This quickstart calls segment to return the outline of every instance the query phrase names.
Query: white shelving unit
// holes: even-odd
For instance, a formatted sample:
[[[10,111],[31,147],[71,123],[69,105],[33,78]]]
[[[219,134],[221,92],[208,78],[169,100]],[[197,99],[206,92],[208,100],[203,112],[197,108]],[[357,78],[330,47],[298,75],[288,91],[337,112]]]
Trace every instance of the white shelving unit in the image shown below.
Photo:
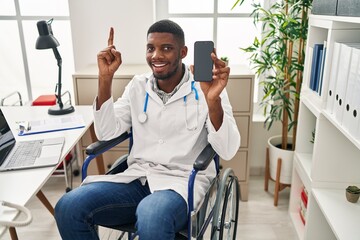
[[[354,204],[347,201],[345,195],[345,188],[349,185],[360,185],[360,141],[356,139],[337,122],[334,116],[326,110],[326,104],[328,92],[334,42],[360,42],[360,18],[331,16],[310,15],[309,28],[305,64],[304,77],[300,101],[300,107],[298,127],[297,144],[295,152],[292,183],[290,198],[289,213],[299,238],[308,240],[327,239],[360,239],[360,202]],[[311,66],[309,50],[317,43],[322,43],[326,41],[327,46],[322,88],[320,96],[309,88],[309,79]],[[305,226],[301,221],[299,212],[301,197],[301,192],[304,187],[308,190],[308,200]],[[311,143],[312,134],[315,130],[314,143]]]

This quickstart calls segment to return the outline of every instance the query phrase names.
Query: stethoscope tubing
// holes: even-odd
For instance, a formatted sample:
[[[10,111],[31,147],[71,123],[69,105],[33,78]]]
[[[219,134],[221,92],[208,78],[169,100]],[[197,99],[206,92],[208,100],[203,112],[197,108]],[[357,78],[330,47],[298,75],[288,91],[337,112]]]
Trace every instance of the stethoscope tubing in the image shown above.
[[[149,94],[150,93],[146,92],[143,109],[143,112],[139,114],[138,119],[139,122],[141,123],[145,123],[147,119],[147,111],[149,98]],[[191,91],[193,91],[195,95],[195,100],[196,100],[198,105],[199,105],[199,95],[197,90],[195,86],[195,81],[192,81],[191,84]],[[185,105],[186,107],[187,97],[188,96],[184,96],[183,99]],[[191,130],[195,130],[197,128],[195,127],[195,128],[187,129]],[[198,106],[197,107],[197,116],[198,114]],[[187,124],[187,119],[186,121],[186,126]],[[187,118],[187,114],[186,112],[186,116]],[[197,118],[198,120],[198,115]]]

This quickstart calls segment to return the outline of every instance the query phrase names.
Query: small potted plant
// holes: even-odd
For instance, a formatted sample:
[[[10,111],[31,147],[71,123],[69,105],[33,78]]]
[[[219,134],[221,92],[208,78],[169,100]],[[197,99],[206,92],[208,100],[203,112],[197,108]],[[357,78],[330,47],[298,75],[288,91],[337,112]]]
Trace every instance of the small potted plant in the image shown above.
[[[348,186],[346,189],[346,197],[349,202],[356,203],[358,200],[360,196],[360,189],[356,186]]]
[[[228,57],[224,56],[225,57],[221,57],[220,60],[223,60],[221,61],[225,62],[226,66],[228,66],[229,62],[229,61]]]

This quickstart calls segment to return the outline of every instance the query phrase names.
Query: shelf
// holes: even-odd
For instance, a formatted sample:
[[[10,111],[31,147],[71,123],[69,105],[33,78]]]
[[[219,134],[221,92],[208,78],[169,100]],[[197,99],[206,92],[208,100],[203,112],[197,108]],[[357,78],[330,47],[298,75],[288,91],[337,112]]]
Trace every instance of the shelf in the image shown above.
[[[352,134],[343,128],[339,122],[335,119],[334,115],[329,113],[330,112],[324,111],[323,114],[334,126],[335,127],[352,143],[360,150],[360,141],[355,138]]]
[[[304,154],[295,152],[295,158],[294,156],[295,163],[294,161],[295,167],[295,168],[297,171],[301,180],[304,185],[306,189],[311,189],[311,181],[312,183],[311,176],[312,158],[312,154]]]
[[[337,239],[345,239],[343,240],[358,238],[354,236],[360,236],[360,229],[359,225],[360,221],[360,203],[351,203],[346,200],[345,193],[345,189],[340,190],[326,189],[312,189],[313,195],[317,202],[320,208]]]
[[[321,112],[322,106],[321,96],[320,96],[315,92],[309,89],[310,88],[305,88],[304,85],[301,94],[301,99],[302,101],[313,114],[318,118]]]
[[[322,27],[330,28],[331,26],[335,25],[335,27],[341,27],[342,29],[348,27],[346,28],[351,28],[352,26],[353,25],[360,24],[360,18],[358,17],[348,17],[340,16],[320,15],[312,15],[314,14],[310,15],[310,20],[309,25],[315,26]],[[344,23],[347,25],[343,26],[338,26],[338,23]]]
[[[331,65],[336,64],[332,57],[337,55],[337,49],[334,50],[335,42],[358,42],[360,38],[360,17],[350,17],[315,15],[310,15],[304,72],[304,76],[300,99],[297,139],[297,143],[294,156],[294,165],[289,207],[289,213],[299,238],[303,240],[324,239],[328,240],[351,239],[358,239],[360,235],[360,202],[356,204],[349,203],[345,196],[345,188],[350,185],[360,185],[360,138],[341,124],[327,109],[332,109],[335,94],[329,96],[329,90],[334,91],[334,83],[341,84],[335,81],[343,81],[347,85],[347,79],[337,74],[336,69]],[[326,42],[327,46],[326,56],[323,68],[321,95],[309,88],[312,65],[311,56],[314,44]],[[306,226],[302,225],[298,215],[299,197],[302,187],[306,188],[309,194],[306,217]]]

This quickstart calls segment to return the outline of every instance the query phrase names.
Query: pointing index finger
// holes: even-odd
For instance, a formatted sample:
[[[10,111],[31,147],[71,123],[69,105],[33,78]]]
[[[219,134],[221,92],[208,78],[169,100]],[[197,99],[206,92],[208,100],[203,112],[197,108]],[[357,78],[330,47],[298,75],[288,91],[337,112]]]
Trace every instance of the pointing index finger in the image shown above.
[[[108,46],[114,45],[113,44],[114,34],[114,30],[112,26],[110,29],[110,31],[108,41]]]

